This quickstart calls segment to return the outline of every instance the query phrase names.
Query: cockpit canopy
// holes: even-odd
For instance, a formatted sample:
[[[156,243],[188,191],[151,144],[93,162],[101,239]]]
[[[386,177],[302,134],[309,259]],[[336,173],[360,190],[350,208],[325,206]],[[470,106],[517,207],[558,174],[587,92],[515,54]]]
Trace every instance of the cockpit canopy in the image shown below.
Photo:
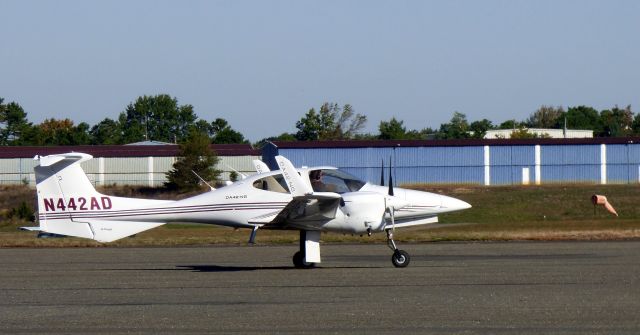
[[[324,168],[299,171],[302,173],[308,173],[309,180],[314,192],[328,192],[343,193],[359,191],[366,183],[360,180],[356,177],[346,172],[336,169]],[[289,193],[284,179],[282,174],[275,174],[258,179],[253,182],[253,186],[259,189],[273,192],[284,193]]]
[[[359,191],[366,183],[348,173],[337,169],[318,169],[309,171],[309,176],[313,190],[317,192],[329,192],[342,193]]]

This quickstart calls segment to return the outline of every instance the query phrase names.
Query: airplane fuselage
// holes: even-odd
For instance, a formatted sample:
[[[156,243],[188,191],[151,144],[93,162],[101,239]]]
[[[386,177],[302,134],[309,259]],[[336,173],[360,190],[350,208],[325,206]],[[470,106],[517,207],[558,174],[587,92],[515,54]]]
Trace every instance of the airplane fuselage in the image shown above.
[[[252,228],[257,224],[251,220],[277,214],[293,199],[289,193],[274,192],[251,187],[257,177],[253,176],[225,187],[182,200],[154,200],[125,198],[100,195],[96,196],[70,195],[64,198],[43,198],[41,205],[44,210],[40,213],[40,220],[70,219],[80,222],[105,219],[119,221],[215,224],[237,228]],[[330,220],[322,213],[299,213],[304,215],[317,214],[319,219],[315,222],[307,220],[303,228],[309,230],[330,231],[359,234],[366,232],[383,230],[390,220],[390,213],[385,213],[384,218],[377,215],[385,209],[384,196],[387,188],[366,183],[360,191],[341,193],[342,202]],[[410,219],[414,220],[434,218],[441,213],[468,208],[469,205],[457,199],[432,193],[399,188],[395,188],[396,196],[408,202],[408,205],[395,212],[395,219],[399,222]],[[294,222],[282,228],[301,229]]]

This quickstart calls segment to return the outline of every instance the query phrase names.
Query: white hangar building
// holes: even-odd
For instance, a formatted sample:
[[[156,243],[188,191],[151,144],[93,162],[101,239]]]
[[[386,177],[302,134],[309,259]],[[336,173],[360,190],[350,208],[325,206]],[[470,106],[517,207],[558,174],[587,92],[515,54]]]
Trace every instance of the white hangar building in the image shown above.
[[[171,170],[178,154],[180,148],[176,145],[170,144],[159,145],[155,144],[135,144],[131,145],[95,145],[67,146],[10,146],[0,147],[0,184],[24,184],[35,185],[35,178],[33,170],[37,163],[34,157],[75,151],[90,154],[95,158],[82,163],[82,167],[91,181],[97,186],[117,184],[140,185],[155,187],[162,186],[166,179],[166,173]],[[252,160],[261,158],[261,151],[253,149],[249,144],[212,144],[211,148],[218,156],[219,162],[216,168],[222,171],[220,180],[229,180],[232,171],[248,174],[255,173]]]

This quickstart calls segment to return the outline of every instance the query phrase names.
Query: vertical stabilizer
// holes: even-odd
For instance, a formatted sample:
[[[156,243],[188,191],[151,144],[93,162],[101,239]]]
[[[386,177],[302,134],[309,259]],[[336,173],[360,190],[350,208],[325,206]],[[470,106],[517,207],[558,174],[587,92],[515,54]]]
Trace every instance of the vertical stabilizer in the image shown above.
[[[93,156],[82,153],[68,153],[59,155],[39,156],[34,157],[41,163],[34,168],[38,202],[38,216],[41,230],[46,232],[93,239],[94,235],[89,224],[84,222],[74,222],[71,213],[66,207],[86,207],[88,199],[96,199],[98,194],[79,164],[84,161],[90,160]],[[77,201],[80,197],[85,200],[83,205]]]
[[[35,156],[40,164],[34,168],[35,172],[37,185],[39,230],[49,233],[93,239],[102,242],[109,242],[147,230],[164,224],[164,220],[151,220],[148,212],[135,212],[136,209],[165,204],[167,201],[126,198],[121,198],[104,195],[97,192],[79,164],[91,159],[91,155],[80,153],[68,153],[41,157]]]

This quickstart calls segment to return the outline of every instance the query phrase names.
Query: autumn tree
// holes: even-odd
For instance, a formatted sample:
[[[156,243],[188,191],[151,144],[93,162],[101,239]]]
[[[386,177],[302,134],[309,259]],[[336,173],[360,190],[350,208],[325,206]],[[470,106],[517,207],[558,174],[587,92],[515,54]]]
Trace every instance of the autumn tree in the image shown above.
[[[67,118],[65,119],[59,119],[49,118],[51,119],[46,119],[35,127],[35,133],[31,135],[33,137],[30,144],[35,145],[75,145],[90,144],[91,140],[89,133],[89,125],[86,123],[81,123],[77,126],[74,125],[73,121]]]
[[[565,112],[562,106],[555,107],[543,105],[530,115],[530,117],[524,122],[528,127],[535,128],[550,128],[557,127],[560,119],[561,119]]]

